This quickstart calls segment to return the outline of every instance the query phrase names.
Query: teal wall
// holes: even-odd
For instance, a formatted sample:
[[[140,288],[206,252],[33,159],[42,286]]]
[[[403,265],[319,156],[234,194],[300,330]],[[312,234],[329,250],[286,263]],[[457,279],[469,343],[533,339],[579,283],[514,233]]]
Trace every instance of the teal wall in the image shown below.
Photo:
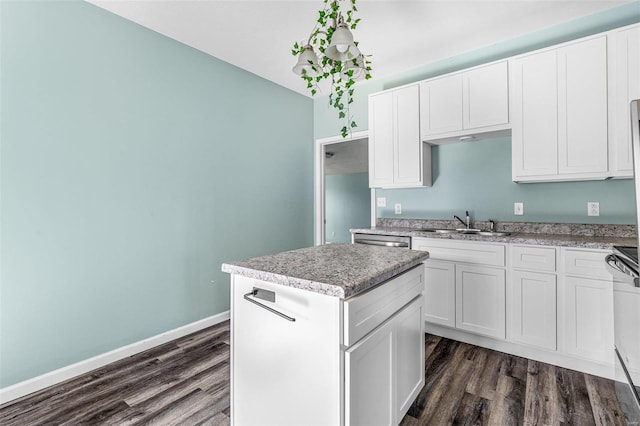
[[[0,388],[229,309],[229,276],[220,272],[221,262],[312,245],[313,239],[313,101],[84,2],[83,1],[1,1],[0,190]]]
[[[463,217],[468,209],[472,218],[480,220],[515,221],[522,220],[540,222],[591,223],[613,223],[618,224],[635,223],[635,200],[632,180],[517,184],[511,181],[511,138],[506,137],[495,139],[433,147],[433,186],[429,188],[386,190],[376,190],[376,196],[385,196],[387,207],[377,209],[378,217],[395,218],[400,217],[415,218],[452,219],[453,214]],[[589,201],[600,201],[600,217],[587,217],[587,205]],[[513,205],[515,201],[524,203],[524,216],[513,216]],[[394,215],[394,203],[402,203],[402,215]]]
[[[377,208],[377,217],[446,219],[470,209],[476,219],[580,223],[611,223],[636,224],[632,180],[565,183],[517,184],[511,182],[510,138],[435,147],[433,162],[436,180],[432,188],[384,190],[377,190],[375,195],[387,197],[387,208]],[[625,5],[477,50],[443,60],[378,81],[358,83],[355,87],[356,98],[350,111],[359,125],[358,130],[367,130],[367,97],[371,93],[451,72],[626,25],[640,22],[640,0]],[[337,119],[335,111],[329,108],[327,97],[314,100],[314,137],[321,138],[338,134],[343,123]],[[586,201],[600,201],[600,217],[586,217]],[[513,204],[517,200],[525,203],[524,216],[513,216]],[[392,210],[395,203],[402,203],[403,215],[395,215]],[[374,55],[373,74],[375,79],[375,52],[370,52]]]
[[[368,173],[357,173],[330,175],[325,176],[325,217],[326,221],[325,230],[325,240],[330,243],[351,243],[351,233],[348,229],[369,227],[371,223],[371,192],[368,185]]]

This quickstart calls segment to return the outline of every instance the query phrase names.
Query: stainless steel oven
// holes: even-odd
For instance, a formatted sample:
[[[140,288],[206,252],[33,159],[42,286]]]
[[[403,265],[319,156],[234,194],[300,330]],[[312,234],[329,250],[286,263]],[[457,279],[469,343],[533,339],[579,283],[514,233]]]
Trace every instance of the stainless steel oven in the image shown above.
[[[617,397],[628,425],[640,425],[640,280],[638,272],[638,254],[637,247],[616,247],[612,255],[607,256],[606,260],[614,279],[614,317],[615,355],[616,369],[615,376]]]
[[[614,247],[614,253],[606,257],[607,266],[614,278],[614,323],[616,374],[616,391],[620,405],[628,425],[640,425],[640,271],[638,259],[638,247]],[[634,171],[634,184],[636,200],[637,225],[640,225],[640,100],[631,101],[631,137],[633,153]]]

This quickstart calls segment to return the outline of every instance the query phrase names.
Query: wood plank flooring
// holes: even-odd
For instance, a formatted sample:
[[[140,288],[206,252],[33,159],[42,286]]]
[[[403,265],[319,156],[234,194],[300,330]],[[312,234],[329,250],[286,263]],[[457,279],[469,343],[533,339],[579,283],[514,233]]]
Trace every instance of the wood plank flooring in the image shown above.
[[[0,425],[229,425],[229,325],[228,321],[109,365],[0,407]],[[426,384],[402,422],[403,426],[426,425],[624,425],[612,381],[427,334],[426,339]]]

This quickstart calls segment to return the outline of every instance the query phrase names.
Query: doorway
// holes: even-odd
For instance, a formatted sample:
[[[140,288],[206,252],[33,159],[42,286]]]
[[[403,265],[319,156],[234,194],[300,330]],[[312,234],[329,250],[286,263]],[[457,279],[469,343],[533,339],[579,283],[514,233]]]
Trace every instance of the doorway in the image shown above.
[[[315,239],[317,245],[332,243],[351,243],[351,236],[349,229],[373,226],[375,222],[375,209],[373,208],[374,190],[369,188],[368,179],[368,138],[367,132],[358,132],[352,134],[350,138],[335,137],[316,140],[316,194],[315,198],[316,210],[316,226]]]

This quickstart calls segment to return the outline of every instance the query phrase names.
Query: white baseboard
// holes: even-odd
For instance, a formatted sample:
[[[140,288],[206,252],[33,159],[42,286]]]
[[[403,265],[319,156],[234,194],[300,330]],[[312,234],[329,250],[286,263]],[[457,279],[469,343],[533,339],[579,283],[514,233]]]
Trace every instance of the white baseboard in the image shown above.
[[[106,365],[184,336],[227,320],[231,317],[229,310],[219,314],[211,316],[139,341],[96,356],[61,368],[10,386],[0,389],[0,405],[8,402],[88,372]]]

